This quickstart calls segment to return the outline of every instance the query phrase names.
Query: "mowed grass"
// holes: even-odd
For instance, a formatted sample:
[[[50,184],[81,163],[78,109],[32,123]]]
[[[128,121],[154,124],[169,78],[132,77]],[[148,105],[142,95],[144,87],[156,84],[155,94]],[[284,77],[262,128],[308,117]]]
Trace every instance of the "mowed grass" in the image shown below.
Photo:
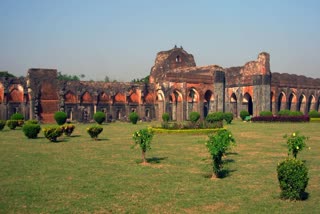
[[[85,131],[91,124],[77,124],[72,137],[61,137],[59,143],[51,143],[40,133],[38,139],[27,139],[19,128],[13,131],[6,128],[0,132],[0,213],[217,213],[320,213],[320,152],[320,144],[319,123],[247,123],[235,121],[230,125],[226,126],[234,135],[238,145],[225,157],[227,176],[222,179],[210,179],[212,173],[210,156],[204,144],[207,139],[207,135],[173,134],[156,134],[152,143],[152,150],[146,152],[149,164],[145,166],[140,164],[141,153],[139,148],[132,149],[132,132],[150,125],[150,123],[140,123],[136,125],[119,122],[103,125],[104,130],[99,137],[100,141],[93,141]],[[286,201],[279,199],[280,190],[277,179],[276,169],[278,162],[287,157],[287,147],[282,135],[296,131],[311,138],[306,144],[311,147],[298,154],[298,158],[305,160],[309,170],[309,184],[306,191],[310,195],[306,201]]]

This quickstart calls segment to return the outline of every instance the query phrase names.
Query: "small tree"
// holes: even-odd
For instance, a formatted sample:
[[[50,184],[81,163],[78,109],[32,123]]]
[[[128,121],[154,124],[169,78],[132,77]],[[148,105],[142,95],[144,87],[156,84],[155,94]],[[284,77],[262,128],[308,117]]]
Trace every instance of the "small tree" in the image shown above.
[[[213,173],[212,177],[215,178],[213,177],[219,178],[223,167],[223,163],[222,158],[231,147],[231,146],[235,144],[235,140],[232,135],[230,131],[223,129],[221,130],[220,130],[216,133],[212,135],[209,135],[209,139],[206,143],[206,145],[212,157],[213,163]]]
[[[139,120],[139,115],[135,112],[131,112],[129,115],[129,119],[132,124],[137,124],[138,118]]]
[[[309,138],[299,134],[299,132],[295,132],[290,135],[284,135],[284,138],[287,139],[287,143],[288,149],[289,150],[288,155],[289,155],[290,151],[295,159],[296,158],[299,151],[302,151],[306,145],[305,141]]]
[[[151,146],[150,146],[152,139],[154,135],[153,131],[151,129],[146,128],[135,132],[134,131],[133,138],[135,145],[139,145],[142,151],[142,163],[145,164],[147,163],[145,155],[146,151],[151,149]]]
[[[67,118],[67,114],[65,112],[59,111],[57,112],[55,112],[54,117],[54,118],[58,125],[62,125],[66,122]]]
[[[105,121],[106,117],[105,113],[101,112],[102,111],[98,111],[94,114],[93,118],[97,123],[101,125],[104,121]]]

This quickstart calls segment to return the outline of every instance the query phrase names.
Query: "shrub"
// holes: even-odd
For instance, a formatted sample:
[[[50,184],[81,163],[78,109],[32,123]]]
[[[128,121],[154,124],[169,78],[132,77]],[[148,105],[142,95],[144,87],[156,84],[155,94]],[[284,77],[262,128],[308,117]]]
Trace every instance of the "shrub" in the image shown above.
[[[24,120],[24,116],[20,113],[15,113],[11,115],[10,119],[13,120]]]
[[[231,123],[233,119],[233,114],[231,112],[228,112],[224,113],[224,120],[225,120],[227,124],[231,124]]]
[[[272,112],[270,111],[261,111],[259,115],[264,117],[267,116],[273,116]]]
[[[104,121],[105,121],[106,117],[105,113],[101,112],[102,111],[98,111],[94,114],[93,118],[97,123],[101,125]]]
[[[294,117],[299,116],[303,116],[303,113],[299,111],[290,111],[289,114],[289,116]]]
[[[206,143],[206,145],[212,157],[213,163],[213,173],[212,177],[214,177],[219,178],[223,167],[223,163],[222,159],[223,155],[225,155],[226,151],[231,148],[231,147],[235,142],[235,140],[232,135],[230,131],[223,129],[219,130],[218,131],[218,132],[212,135],[209,135],[209,139]]]
[[[251,118],[251,121],[256,122],[309,122],[310,120],[309,116],[307,116],[303,115],[303,116],[269,116],[263,116],[255,117]]]
[[[196,123],[200,118],[200,113],[198,112],[192,112],[189,114],[189,118],[192,123]]]
[[[296,200],[300,200],[304,198],[304,192],[308,184],[308,169],[302,161],[297,159],[287,159],[278,164],[277,169],[277,174],[280,186],[281,192],[280,197],[284,199]]]
[[[150,146],[152,139],[154,135],[154,134],[151,128],[146,128],[135,132],[134,131],[133,138],[135,144],[133,145],[139,145],[142,151],[142,160],[143,164],[146,164],[146,159],[145,155],[146,151],[151,149],[151,146]]]
[[[169,113],[163,113],[162,115],[162,119],[164,122],[168,122],[170,118],[170,117]]]
[[[26,124],[38,124],[38,121],[36,120],[29,120],[24,123]]]
[[[308,113],[308,114],[310,118],[320,118],[320,113],[318,112],[319,111],[313,110]]]
[[[210,123],[219,122],[217,121],[222,121],[224,118],[224,114],[221,112],[215,112],[213,113],[209,113],[206,117],[206,121]]]
[[[135,112],[131,112],[129,115],[129,119],[132,124],[137,124],[137,122],[139,118],[138,114]]]
[[[8,120],[7,119],[6,124],[11,130],[14,130],[18,125],[18,121],[16,120]]]
[[[6,121],[4,120],[0,120],[0,131],[3,130],[6,124]]]
[[[24,132],[25,136],[32,139],[37,138],[38,135],[41,129],[40,125],[39,124],[35,124],[27,123],[29,124],[25,124],[22,128],[23,132]]]
[[[243,121],[244,121],[246,117],[250,116],[249,112],[245,110],[243,110],[240,112],[240,116]]]
[[[60,137],[63,133],[63,129],[61,127],[57,126],[53,126],[51,127],[43,128],[44,136],[52,142],[56,142],[58,137]]]
[[[63,129],[63,133],[67,136],[71,136],[72,132],[74,131],[75,127],[73,124],[65,124],[67,125],[63,125],[61,128]]]
[[[103,130],[103,128],[102,127],[97,125],[94,125],[92,126],[88,128],[87,127],[87,132],[90,136],[92,138],[95,140],[97,140],[98,136]]]
[[[278,113],[279,116],[289,116],[290,114],[290,110],[286,109],[284,110],[280,110]]]
[[[290,151],[295,159],[299,151],[302,151],[306,145],[305,141],[309,138],[302,135],[299,135],[299,132],[295,132],[290,135],[284,135],[284,138],[287,139],[287,144],[289,152],[290,154]]]
[[[62,111],[56,111],[58,112],[54,113],[54,119],[56,120],[57,124],[61,126],[62,125],[66,123],[68,117],[66,113]]]

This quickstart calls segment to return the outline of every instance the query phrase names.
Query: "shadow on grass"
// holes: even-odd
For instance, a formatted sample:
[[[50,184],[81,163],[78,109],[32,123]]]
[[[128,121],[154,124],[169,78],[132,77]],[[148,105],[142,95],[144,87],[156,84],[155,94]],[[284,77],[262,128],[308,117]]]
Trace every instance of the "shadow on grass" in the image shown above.
[[[238,155],[238,153],[236,152],[227,152],[226,155]]]
[[[148,164],[157,164],[162,163],[160,162],[169,158],[167,157],[153,157],[151,158],[146,158],[147,165]],[[141,164],[142,162],[142,160],[140,159],[138,160],[136,160],[137,165],[138,164]]]
[[[70,136],[66,136],[72,138],[78,137],[81,137],[81,135],[72,135]]]
[[[237,170],[224,169],[219,173],[219,177],[216,179],[222,179],[230,176],[231,173],[237,171]],[[202,176],[205,178],[212,178],[212,173],[209,174],[207,173]]]

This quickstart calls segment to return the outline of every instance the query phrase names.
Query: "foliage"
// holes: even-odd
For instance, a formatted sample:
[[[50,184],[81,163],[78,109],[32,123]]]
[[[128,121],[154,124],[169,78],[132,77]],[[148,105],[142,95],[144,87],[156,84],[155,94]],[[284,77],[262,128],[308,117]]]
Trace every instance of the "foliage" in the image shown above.
[[[18,125],[18,121],[16,120],[8,120],[7,119],[6,124],[11,130],[14,130]]]
[[[78,75],[80,76],[74,75],[63,74],[60,72],[58,72],[58,80],[73,81],[80,81],[80,78],[84,78],[85,76],[84,74]]]
[[[246,117],[250,116],[249,112],[245,110],[242,110],[240,113],[240,118],[244,121]]]
[[[138,118],[139,120],[139,115],[135,112],[131,112],[129,115],[129,119],[132,124],[137,124]]]
[[[150,128],[139,129],[141,130],[134,132],[133,137],[133,138],[135,145],[139,145],[142,151],[142,159],[143,163],[146,163],[145,155],[146,151],[151,149],[151,142],[154,135],[154,134],[151,128]]]
[[[281,192],[280,196],[284,199],[297,200],[299,200],[304,199],[304,195],[306,187],[307,187],[309,178],[308,177],[308,169],[305,165],[303,161],[296,159],[287,159],[278,164],[277,169],[277,174],[280,186]]]
[[[283,109],[285,110],[280,110],[278,113],[279,116],[289,116],[291,111],[287,109]]]
[[[170,118],[169,112],[168,114],[167,112],[162,114],[162,119],[164,122],[168,122]]]
[[[303,116],[303,113],[299,111],[290,111],[289,114],[289,116],[295,117],[296,116]]]
[[[10,77],[16,77],[16,76],[12,74],[7,71],[0,71],[0,78],[3,77],[7,78]]]
[[[63,129],[61,127],[57,126],[52,126],[44,128],[43,129],[44,136],[52,142],[56,142],[58,137],[60,137],[63,133]]]
[[[310,118],[320,118],[320,113],[318,112],[319,111],[313,110],[308,113],[308,114]]]
[[[75,128],[75,125],[71,124],[66,124],[60,127],[63,129],[63,133],[67,136],[71,136],[71,135]]]
[[[251,120],[253,122],[309,122],[310,120],[309,116],[302,115],[304,116],[266,116],[252,117]]]
[[[135,79],[134,79],[130,82],[137,83],[149,83],[149,79],[150,75],[149,75],[145,77],[140,79],[139,78]]]
[[[218,178],[220,177],[221,172],[223,168],[223,163],[222,158],[231,147],[231,146],[235,144],[235,140],[229,130],[221,129],[223,130],[220,130],[216,133],[212,135],[209,135],[209,139],[206,143],[206,145],[212,157],[213,163],[213,175]]]
[[[210,123],[218,122],[219,121],[223,121],[224,117],[224,116],[223,112],[215,112],[213,113],[209,113],[206,117],[206,121]]]
[[[192,112],[189,114],[189,118],[191,122],[196,123],[200,118],[200,113],[198,112]]]
[[[39,124],[36,124],[29,123],[25,124],[22,128],[23,133],[24,131],[25,136],[32,139],[37,138],[38,135],[41,130],[41,128]]]
[[[194,129],[170,129],[154,127],[153,126],[152,130],[154,133],[165,134],[163,133],[172,134],[192,134],[196,135],[201,134],[209,134],[215,132],[216,132],[222,128],[212,129],[212,128]]]
[[[6,124],[6,121],[4,120],[0,120],[0,131],[3,130]]]
[[[231,124],[231,123],[233,119],[233,113],[229,112],[225,112],[227,113],[224,113],[224,120],[225,120],[227,124]]]
[[[306,146],[306,145],[305,141],[308,140],[308,137],[303,136],[305,135],[300,135],[299,132],[294,132],[290,135],[284,135],[284,138],[287,139],[287,144],[289,152],[290,154],[290,151],[295,159],[299,151],[302,151]]]
[[[24,120],[24,116],[20,113],[15,113],[11,115],[10,119],[13,120]]]
[[[93,119],[100,125],[105,121],[106,117],[105,113],[100,111],[98,111],[93,115]]]
[[[97,140],[97,139],[99,135],[103,130],[103,127],[97,125],[93,125],[93,126],[87,128],[87,132],[90,136],[92,138],[96,140]]]
[[[259,115],[264,117],[267,116],[273,116],[272,112],[270,111],[261,111]]]
[[[28,120],[24,123],[27,124],[38,124],[38,121],[36,120]]]
[[[57,112],[55,112],[54,117],[54,118],[58,125],[63,125],[67,120],[67,114],[65,112],[59,111]]]

